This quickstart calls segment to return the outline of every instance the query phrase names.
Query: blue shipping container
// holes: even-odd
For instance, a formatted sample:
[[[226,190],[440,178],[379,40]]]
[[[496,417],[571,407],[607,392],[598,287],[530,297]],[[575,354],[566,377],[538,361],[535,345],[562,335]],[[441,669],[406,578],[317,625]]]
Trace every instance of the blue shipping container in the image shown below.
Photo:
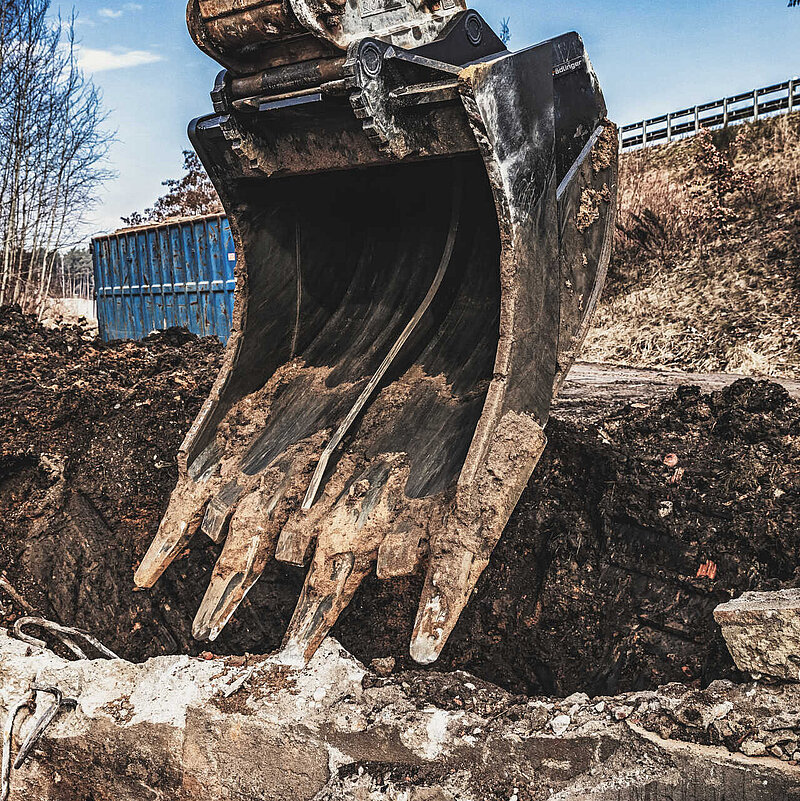
[[[107,341],[118,339],[140,339],[155,331],[181,325],[200,336],[216,335],[225,343],[230,333],[234,299],[236,254],[228,220],[223,214],[204,217],[190,218],[149,226],[127,229],[93,239],[91,247],[95,276],[100,336]]]

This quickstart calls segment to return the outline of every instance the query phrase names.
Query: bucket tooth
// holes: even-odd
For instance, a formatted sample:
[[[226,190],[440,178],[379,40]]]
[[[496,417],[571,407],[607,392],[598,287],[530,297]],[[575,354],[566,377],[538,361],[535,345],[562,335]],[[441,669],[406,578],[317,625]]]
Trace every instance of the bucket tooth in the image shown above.
[[[290,654],[307,659],[311,657],[351,600],[363,580],[371,570],[384,535],[393,485],[403,481],[407,474],[399,457],[379,458],[369,465],[347,453],[331,477],[325,497],[319,503],[326,511],[316,523],[316,547],[305,585],[287,633],[284,648]]]
[[[568,34],[512,54],[478,15],[459,0],[449,4],[399,3],[377,10],[363,0],[336,1],[335,20],[312,0],[262,4],[215,0],[213,7],[190,0],[190,31],[200,47],[232,71],[220,75],[212,95],[215,113],[192,122],[189,134],[227,210],[237,250],[237,289],[232,331],[220,376],[178,455],[180,480],[158,534],[135,576],[140,586],[151,586],[199,528],[224,547],[193,627],[198,639],[216,638],[270,560],[311,566],[284,643],[290,655],[309,659],[374,566],[381,580],[427,571],[411,645],[412,658],[429,665],[442,653],[542,453],[550,405],[578,353],[603,285],[614,231],[618,147],[597,80],[578,34]]]
[[[222,552],[214,569],[210,583],[195,619],[193,627],[193,636],[199,640],[214,641],[262,574],[272,555],[279,530],[274,518],[268,513],[261,490],[257,490],[244,498],[237,507],[231,519],[229,532]]]
[[[295,611],[289,625],[283,646],[285,657],[302,663],[310,660],[329,632],[343,610],[347,607],[369,571],[369,567],[358,563],[352,553],[330,555],[322,551],[318,551],[311,565]]]
[[[167,511],[159,526],[157,533],[135,572],[134,581],[139,588],[149,588],[153,586],[172,563],[188,545],[200,527],[204,518],[207,499],[202,492],[202,488],[190,481],[183,481],[174,492]]]
[[[422,664],[431,664],[438,659],[490,558],[536,464],[544,451],[546,440],[543,430],[535,421],[510,414],[495,431],[495,438],[489,453],[477,472],[460,486],[447,520],[431,544],[430,563],[413,632],[410,652],[414,660]]]
[[[420,664],[426,665],[434,663],[439,657],[444,646],[468,600],[472,588],[477,580],[473,567],[475,563],[475,554],[465,548],[457,546],[445,554],[438,554],[431,565],[421,599],[419,610],[411,640],[410,653],[413,659]]]

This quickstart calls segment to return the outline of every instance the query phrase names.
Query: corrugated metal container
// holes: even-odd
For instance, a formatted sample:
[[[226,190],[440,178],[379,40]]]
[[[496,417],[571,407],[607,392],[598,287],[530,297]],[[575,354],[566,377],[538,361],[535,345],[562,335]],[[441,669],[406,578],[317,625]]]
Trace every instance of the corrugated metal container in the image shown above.
[[[154,331],[182,325],[198,335],[215,335],[225,342],[229,336],[233,311],[235,250],[227,218],[221,214],[207,217],[188,218],[155,225],[121,230],[113,234],[92,239],[92,253],[97,291],[97,307],[100,335],[105,340],[142,338]]]

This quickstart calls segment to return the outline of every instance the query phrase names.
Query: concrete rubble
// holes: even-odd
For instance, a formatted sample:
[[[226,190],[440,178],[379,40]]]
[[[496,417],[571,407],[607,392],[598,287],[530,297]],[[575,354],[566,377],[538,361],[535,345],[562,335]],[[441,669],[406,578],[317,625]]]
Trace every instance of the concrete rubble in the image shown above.
[[[718,607],[714,613],[715,620],[721,627],[728,648],[739,670],[750,674],[800,682],[800,588],[774,592],[760,593],[751,592]]]
[[[382,677],[369,671],[329,639],[305,671],[271,656],[206,660],[183,656],[163,657],[138,665],[120,661],[66,662],[53,653],[20,643],[0,631],[0,714],[26,695],[34,682],[56,686],[79,700],[76,711],[64,711],[47,731],[27,765],[14,774],[11,801],[163,800],[374,801],[541,801],[628,801],[687,798],[697,801],[771,801],[800,798],[800,686],[716,683],[703,692],[676,685],[615,698],[591,699],[583,693],[559,700],[516,697],[466,674],[404,673]],[[16,738],[24,737],[29,721],[22,723]]]

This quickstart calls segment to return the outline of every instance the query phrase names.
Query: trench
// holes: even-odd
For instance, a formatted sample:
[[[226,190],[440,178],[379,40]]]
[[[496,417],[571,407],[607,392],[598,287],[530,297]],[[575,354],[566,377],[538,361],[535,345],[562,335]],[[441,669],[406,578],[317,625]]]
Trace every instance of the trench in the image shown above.
[[[736,675],[712,615],[713,607],[740,592],[796,586],[800,539],[798,488],[800,408],[781,386],[745,380],[716,393],[684,388],[659,401],[610,407],[585,424],[555,417],[548,426],[549,446],[435,672],[463,670],[522,695],[614,694],[676,681],[698,686]],[[0,384],[0,427],[5,455],[0,464],[0,568],[31,605],[46,616],[90,630],[120,654],[134,661],[165,653],[199,653],[209,648],[191,638],[191,622],[220,549],[204,539],[175,563],[154,590],[135,593],[131,574],[154,532],[175,482],[173,454],[207,393],[220,361],[217,343],[163,334],[145,343],[108,345],[84,340],[69,331],[45,331],[7,309],[0,312],[0,340],[7,356]],[[361,661],[394,656],[398,670],[416,669],[407,651],[421,583],[420,577],[383,582],[372,577],[364,584],[333,633]],[[272,564],[211,650],[221,654],[264,653],[278,647],[302,585],[303,570]],[[65,465],[63,493],[55,493],[48,465],[56,453]],[[4,621],[22,612],[3,596]],[[713,578],[700,569],[712,562]],[[75,390],[78,379],[93,390]]]

